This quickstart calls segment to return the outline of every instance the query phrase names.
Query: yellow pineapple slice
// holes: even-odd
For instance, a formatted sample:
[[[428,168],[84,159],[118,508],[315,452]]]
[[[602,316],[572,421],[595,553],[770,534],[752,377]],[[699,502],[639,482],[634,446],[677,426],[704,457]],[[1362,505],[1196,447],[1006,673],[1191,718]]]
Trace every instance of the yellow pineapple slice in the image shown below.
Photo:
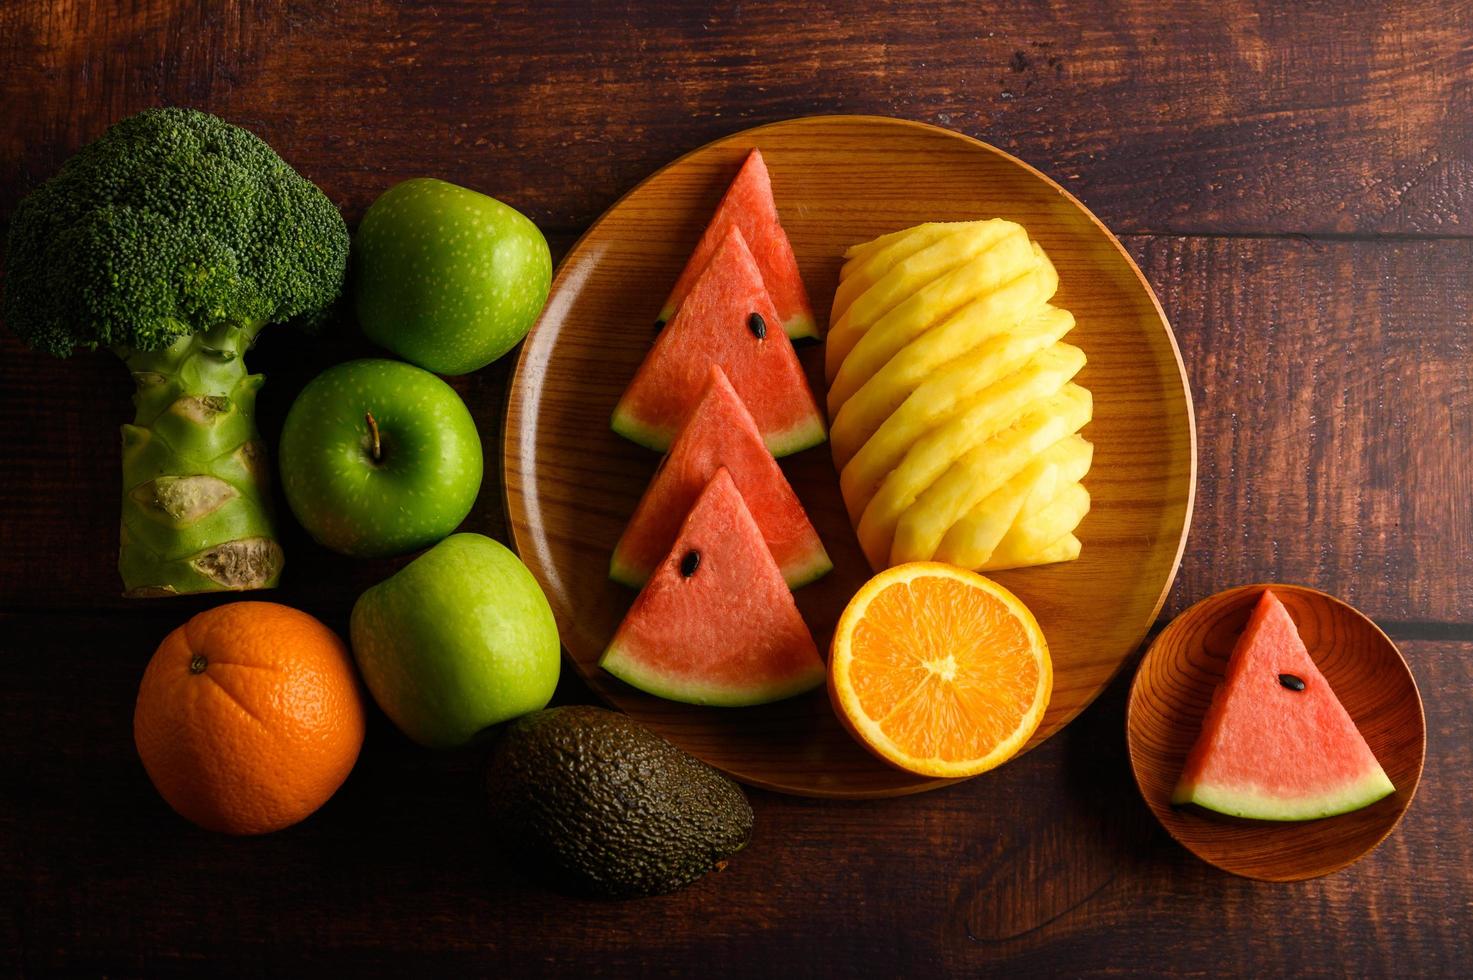
[[[879,569],[890,565],[899,523],[935,483],[947,479],[962,461],[972,454],[985,449],[997,463],[995,477],[979,496],[979,501],[989,495],[1026,466],[1035,455],[1074,430],[1067,427],[1063,414],[1068,405],[1079,400],[1080,389],[1071,383],[1052,396],[1033,402],[1024,412],[1007,423],[988,439],[961,452],[948,452],[936,439],[915,453],[907,453],[905,461],[887,476],[861,515],[856,527],[861,546],[874,568]]]
[[[859,296],[884,277],[896,266],[915,254],[946,238],[976,230],[998,219],[984,221],[927,223],[884,236],[864,244],[850,247],[845,254],[850,256],[841,268],[840,279],[831,308],[830,323],[836,322]]]
[[[1010,428],[960,456],[955,463],[911,501],[898,516],[889,555],[890,564],[932,559],[942,538],[958,520],[1020,470],[1039,452],[1087,424],[1092,416],[1092,400],[1089,391],[1071,382],[1053,397],[1034,403],[1026,414]],[[864,523],[885,494],[884,486],[861,520],[861,541],[868,555],[870,543],[863,532]],[[883,532],[895,500],[891,499],[876,516],[887,519],[873,530]]]
[[[903,251],[908,248],[911,253],[923,245],[913,244],[920,241],[928,244],[958,229],[997,219],[982,219],[967,221],[939,222],[928,222],[884,234],[868,241],[849,246],[843,254],[845,261],[840,274],[845,277],[857,273],[867,263],[885,261],[879,256],[895,254],[896,249]]]
[[[1081,542],[1073,533],[1069,533],[1041,550],[1027,555],[1019,555],[1005,554],[1001,547],[993,555],[978,571],[998,571],[1012,568],[1029,567],[1071,561],[1078,558],[1082,550]]]
[[[993,338],[921,384],[873,434],[843,430],[844,445],[831,435],[836,462],[853,442],[868,438],[840,472],[840,487],[852,518],[857,520],[881,484],[912,448],[933,432],[932,441],[951,451],[949,463],[976,444],[965,440],[980,432],[987,439],[1009,419],[1016,419],[1030,403],[1059,391],[1084,365],[1084,352],[1068,343],[1052,343],[1062,330],[1062,322],[1051,317],[1036,319],[1009,334]]]
[[[904,393],[900,404],[890,413],[881,415],[869,394],[851,399],[833,418],[830,437],[833,458],[842,472],[855,459],[864,457],[879,476],[896,464],[911,442],[967,405],[975,394],[1016,370],[1041,351],[1050,348],[1074,326],[1073,317],[1065,311],[1047,305],[1013,329],[989,337],[921,380],[914,390]],[[1055,352],[1045,361],[1065,356],[1065,352]]]
[[[970,511],[946,533],[936,551],[935,560],[973,569],[980,568],[990,560],[995,550],[1022,515],[1034,513],[1047,506],[1056,497],[1058,489],[1081,480],[1090,468],[1093,446],[1079,434],[1071,434],[1043,451],[1015,476]]]
[[[848,249],[832,307],[825,359],[833,457],[839,468],[842,495],[868,560],[877,569],[910,561],[939,560],[969,568],[995,569],[1070,560],[1081,552],[1075,530],[1090,508],[1089,494],[1081,482],[1092,462],[1092,445],[1077,433],[1093,417],[1091,394],[1073,381],[1086,362],[1083,351],[1061,340],[1075,326],[1071,314],[1048,304],[1058,288],[1058,272],[1023,227],[1004,219],[963,222],[932,222],[890,233]]]
[[[842,322],[827,336],[826,369],[833,369],[834,388],[852,394],[854,378],[861,383],[909,342],[965,305],[975,302],[1031,272],[1037,263],[1037,252],[1020,227],[1014,233],[1006,234],[964,262],[925,282],[872,322]],[[857,314],[860,306],[875,290],[869,291],[849,311]],[[847,376],[852,381],[846,390],[839,380]],[[898,285],[896,290],[910,290],[910,283]],[[889,298],[883,295],[876,308]]]
[[[1059,466],[1041,456],[1036,458],[969,512],[966,518],[972,525],[971,543],[984,558],[966,565],[956,558],[948,556],[946,545],[949,535],[937,549],[935,560],[972,569],[983,564],[1016,521],[1025,508],[1039,500],[1047,502],[1059,487]]]
[[[1075,530],[1090,510],[1090,496],[1086,488],[1078,481],[1063,485],[1056,495],[1042,506],[1031,510],[1026,504],[1020,511],[1017,519],[989,558],[987,564],[994,562],[1005,563],[1009,568],[1029,564],[1031,556],[1043,552],[1049,545]]]
[[[825,369],[828,380],[836,377],[845,359],[875,327],[900,325],[916,335],[958,306],[1026,272],[1035,262],[1025,229],[1013,223],[997,220],[972,225],[911,255],[894,266],[841,312],[832,313],[825,343]]]
[[[864,373],[856,356],[847,359],[829,392],[830,417],[834,419],[850,400],[856,400],[857,425],[861,431],[873,431],[925,380],[948,363],[991,338],[1016,328],[1017,324],[1039,312],[1057,288],[1057,275],[1051,264],[1038,252],[1042,260],[1032,271],[1002,287],[963,306],[945,320],[929,328],[880,365],[865,365],[871,373]]]

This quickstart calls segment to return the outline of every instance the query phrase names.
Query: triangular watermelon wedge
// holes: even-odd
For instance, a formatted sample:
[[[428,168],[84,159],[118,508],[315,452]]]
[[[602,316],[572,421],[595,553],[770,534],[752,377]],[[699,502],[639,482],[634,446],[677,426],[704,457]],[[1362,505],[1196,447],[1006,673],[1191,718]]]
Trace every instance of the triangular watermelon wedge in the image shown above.
[[[790,338],[818,337],[814,314],[801,278],[791,244],[780,222],[772,192],[769,174],[760,151],[754,148],[729,186],[658,317],[660,323],[668,322],[690,291],[731,226],[739,228],[753,253],[765,284],[778,312],[778,321]]]
[[[706,486],[683,525],[675,544],[635,601],[599,663],[609,673],[650,694],[675,701],[714,706],[747,706],[785,699],[822,685],[825,678],[825,665],[762,536],[728,470],[721,468]]]
[[[1278,597],[1266,589],[1236,644],[1172,799],[1176,804],[1195,804],[1227,815],[1261,820],[1296,821],[1332,816],[1360,809],[1394,792],[1394,787],[1356,726],[1309,655],[1293,621]]]
[[[711,363],[721,367],[751,413],[767,447],[777,457],[814,446],[827,438],[824,422],[789,339],[781,330],[767,328],[777,316],[741,231],[732,225],[672,320],[663,329],[615,409],[611,424],[615,431],[649,448],[666,451],[702,393]]]
[[[632,587],[641,587],[672,546],[685,516],[718,469],[725,465],[757,524],[789,587],[798,588],[830,571],[832,563],[794,491],[764,443],[752,417],[718,365],[711,365],[704,392],[640,501],[612,556],[610,577]]]

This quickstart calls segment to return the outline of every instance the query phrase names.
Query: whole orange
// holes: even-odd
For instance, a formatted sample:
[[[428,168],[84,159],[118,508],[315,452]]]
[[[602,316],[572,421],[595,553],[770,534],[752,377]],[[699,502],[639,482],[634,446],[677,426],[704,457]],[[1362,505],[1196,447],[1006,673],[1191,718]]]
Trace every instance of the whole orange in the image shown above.
[[[149,663],[141,683],[134,718],[135,742],[145,769],[161,795],[181,815],[207,829],[236,834],[262,834],[294,824],[317,810],[341,786],[356,762],[364,738],[365,714],[348,650],[336,634],[317,619],[299,610],[271,602],[248,601],[228,604],[198,614],[166,637]]]

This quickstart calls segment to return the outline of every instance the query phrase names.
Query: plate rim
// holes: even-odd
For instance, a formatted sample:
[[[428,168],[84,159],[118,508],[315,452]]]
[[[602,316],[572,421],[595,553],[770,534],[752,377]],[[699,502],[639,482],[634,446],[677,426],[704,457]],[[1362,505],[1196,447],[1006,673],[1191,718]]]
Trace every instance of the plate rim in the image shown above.
[[[1323,878],[1351,867],[1379,848],[1399,827],[1416,798],[1426,768],[1427,732],[1425,706],[1415,674],[1400,647],[1369,615],[1340,597],[1311,586],[1285,582],[1257,581],[1220,590],[1192,604],[1172,619],[1154,638],[1137,666],[1127,697],[1125,728],[1127,751],[1133,781],[1141,799],[1156,821],[1174,842],[1199,860],[1225,873],[1244,879],[1280,884]],[[1138,691],[1148,663],[1167,632],[1209,603],[1250,591],[1267,589],[1308,594],[1347,611],[1379,637],[1400,663],[1410,683],[1420,725],[1419,756],[1416,774],[1404,804],[1366,848],[1342,863],[1311,874],[1295,874],[1289,877],[1272,877],[1248,872],[1207,856],[1180,838],[1172,827],[1160,818],[1150,796],[1142,784],[1132,721],[1136,708]],[[1274,825],[1269,821],[1264,830],[1271,833]]]
[[[965,142],[1028,172],[1084,215],[1108,240],[1142,288],[1164,331],[1180,383],[1187,424],[1187,453],[1186,496],[1181,528],[1168,574],[1138,636],[1099,688],[1042,741],[1027,745],[1014,756],[1015,760],[1064,730],[1099,699],[1100,694],[1117,681],[1136,652],[1151,634],[1179,573],[1192,527],[1198,479],[1198,441],[1194,395],[1175,331],[1153,287],[1120,240],[1089,207],[1056,180],[1028,162],[988,142],[956,130],[908,118],[880,114],[814,113],[765,122],[721,135],[688,150],[643,177],[609,204],[569,247],[558,262],[549,286],[549,298],[556,294],[570,270],[570,260],[624,202],[667,171],[712,147],[758,134],[774,127],[835,122],[875,122],[934,133]],[[511,405],[528,365],[529,341],[541,326],[550,306],[548,302],[518,347],[516,359],[507,380],[500,427],[501,504],[509,544],[520,560],[524,551],[513,515],[512,489],[506,466],[523,439],[511,424]],[[873,799],[912,795],[977,778],[927,779],[887,790],[800,789],[721,769],[724,774],[742,783],[769,791],[810,798]],[[575,659],[560,640],[562,659],[604,705],[624,713],[624,709],[584,678]]]

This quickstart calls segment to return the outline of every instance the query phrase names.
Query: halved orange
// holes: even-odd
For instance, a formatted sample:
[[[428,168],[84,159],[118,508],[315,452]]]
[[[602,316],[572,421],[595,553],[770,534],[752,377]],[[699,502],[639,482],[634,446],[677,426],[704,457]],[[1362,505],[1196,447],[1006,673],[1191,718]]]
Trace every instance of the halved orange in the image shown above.
[[[1033,615],[1015,595],[993,581],[968,570],[933,562],[913,562],[885,569],[867,582],[850,601],[836,627],[829,664],[828,690],[836,712],[855,737],[880,758],[900,768],[932,777],[973,776],[1002,764],[1019,751],[1039,725],[1052,692],[1052,665],[1045,639]]]

